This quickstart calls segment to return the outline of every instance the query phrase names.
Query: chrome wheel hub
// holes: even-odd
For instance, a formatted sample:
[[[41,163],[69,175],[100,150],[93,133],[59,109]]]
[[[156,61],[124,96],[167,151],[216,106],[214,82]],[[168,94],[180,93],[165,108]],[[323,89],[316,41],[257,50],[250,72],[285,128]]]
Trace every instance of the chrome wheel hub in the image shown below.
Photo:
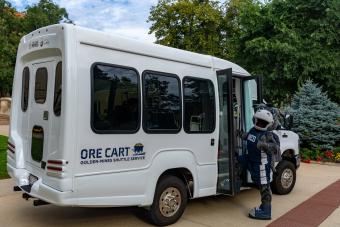
[[[170,217],[176,214],[181,204],[181,195],[178,189],[174,187],[170,187],[166,189],[165,189],[161,195],[160,197],[159,204],[159,208],[162,215],[166,217]]]
[[[287,189],[292,185],[293,179],[293,171],[290,169],[285,169],[282,174],[281,177],[281,183],[284,188]]]

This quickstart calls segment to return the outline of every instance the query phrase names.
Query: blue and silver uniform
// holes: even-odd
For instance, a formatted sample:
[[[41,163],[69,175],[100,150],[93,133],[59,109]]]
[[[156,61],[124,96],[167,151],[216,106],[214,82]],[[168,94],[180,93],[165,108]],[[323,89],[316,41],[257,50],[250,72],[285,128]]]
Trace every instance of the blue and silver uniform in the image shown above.
[[[256,147],[259,141],[259,139],[263,136],[267,136],[265,135],[269,132],[265,131],[260,131],[254,128],[253,128],[248,132],[247,139],[247,144],[248,156],[247,154],[248,168],[249,170],[253,181],[257,186],[269,184],[271,181],[271,169],[272,155],[269,154],[268,155],[266,151],[262,151]]]
[[[271,219],[271,193],[270,184],[272,175],[271,174],[271,168],[275,168],[272,165],[273,156],[279,155],[279,139],[273,132],[269,131],[262,131],[252,128],[247,134],[246,138],[247,142],[247,148],[248,152],[247,157],[247,167],[251,175],[252,180],[259,188],[261,196],[261,205],[257,208],[252,209],[249,214],[250,217],[258,219]]]

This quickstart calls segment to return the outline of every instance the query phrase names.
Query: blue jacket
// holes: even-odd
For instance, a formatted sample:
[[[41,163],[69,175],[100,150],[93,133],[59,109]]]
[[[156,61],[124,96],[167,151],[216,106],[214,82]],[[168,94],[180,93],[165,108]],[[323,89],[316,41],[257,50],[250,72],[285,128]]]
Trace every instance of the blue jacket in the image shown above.
[[[257,130],[254,126],[248,133],[246,138],[247,142],[248,157],[248,161],[253,162],[260,164],[261,164],[261,150],[257,148],[257,146],[258,142],[261,137],[266,135],[267,131],[263,131]],[[271,155],[267,155],[268,159],[267,162],[270,163],[271,161],[272,156]]]

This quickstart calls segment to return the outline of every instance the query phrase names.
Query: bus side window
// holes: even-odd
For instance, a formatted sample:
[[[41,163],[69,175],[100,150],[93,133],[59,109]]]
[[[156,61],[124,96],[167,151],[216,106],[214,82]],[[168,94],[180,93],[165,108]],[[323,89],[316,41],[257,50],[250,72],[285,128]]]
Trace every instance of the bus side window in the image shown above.
[[[56,116],[60,116],[61,112],[61,104],[62,86],[62,62],[58,62],[57,66],[56,67],[55,81],[54,92],[54,100],[53,109]]]
[[[23,112],[27,112],[26,111],[28,107],[29,91],[29,85],[30,75],[29,68],[27,67],[25,67],[23,71],[22,82],[22,88],[21,103],[21,107]]]
[[[185,77],[183,80],[184,118],[184,128],[185,132],[190,133],[212,133],[215,129],[215,96],[213,84],[210,80],[189,77]]]
[[[155,72],[151,71],[147,71],[143,73],[143,95],[144,99],[143,112],[143,127],[146,132],[151,133],[176,133],[180,131],[181,127],[181,105],[180,82],[179,78],[175,75],[171,74]]]
[[[92,68],[92,97],[91,126],[94,132],[99,133],[134,133],[138,131],[140,124],[140,106],[139,83],[139,77],[138,73],[135,69],[128,67],[112,65],[101,63],[97,63]]]

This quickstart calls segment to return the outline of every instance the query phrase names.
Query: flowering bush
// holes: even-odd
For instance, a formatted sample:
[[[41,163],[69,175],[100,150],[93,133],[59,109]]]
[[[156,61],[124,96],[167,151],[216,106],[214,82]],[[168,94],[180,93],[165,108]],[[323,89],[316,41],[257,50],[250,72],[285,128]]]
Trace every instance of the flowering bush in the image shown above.
[[[311,150],[307,148],[303,148],[300,150],[300,154],[302,161],[303,162],[308,163],[312,160],[319,162],[323,161],[332,162],[339,162],[340,164],[340,148],[338,147],[333,150],[320,150],[320,148],[315,149]]]
[[[324,152],[325,157],[330,158],[328,159],[332,159],[334,155],[332,151],[328,150]]]
[[[340,153],[338,153],[334,156],[336,157],[334,158],[336,162],[340,162]]]
[[[302,148],[300,151],[300,156],[302,161],[308,163],[309,163],[311,159],[311,155],[312,151],[306,148]]]

